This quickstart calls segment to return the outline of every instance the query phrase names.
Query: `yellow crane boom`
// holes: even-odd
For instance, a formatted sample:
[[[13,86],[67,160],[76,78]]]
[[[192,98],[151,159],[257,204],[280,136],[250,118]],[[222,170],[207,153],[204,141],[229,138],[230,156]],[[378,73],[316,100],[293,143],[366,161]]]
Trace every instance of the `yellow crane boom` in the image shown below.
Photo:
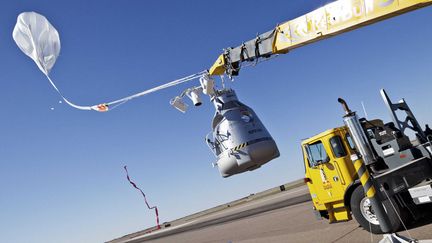
[[[400,15],[404,13],[424,7],[432,4],[432,0],[338,0],[297,18],[278,25],[272,30],[258,36],[254,39],[250,40],[235,48],[229,48],[224,51],[209,70],[210,75],[221,75],[225,73],[231,76],[238,75],[240,69],[241,63],[249,61],[254,61],[260,58],[266,58],[278,54],[284,54],[293,49],[327,38],[343,33],[396,16]]]

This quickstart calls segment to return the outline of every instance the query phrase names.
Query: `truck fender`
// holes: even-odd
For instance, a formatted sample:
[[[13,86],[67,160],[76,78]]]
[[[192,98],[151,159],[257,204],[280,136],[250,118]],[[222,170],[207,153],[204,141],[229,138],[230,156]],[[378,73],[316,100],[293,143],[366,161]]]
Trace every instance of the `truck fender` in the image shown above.
[[[350,184],[347,188],[344,195],[344,205],[351,210],[350,208],[350,204],[351,196],[354,190],[359,186],[361,186],[360,182],[358,179],[354,181],[350,183]]]

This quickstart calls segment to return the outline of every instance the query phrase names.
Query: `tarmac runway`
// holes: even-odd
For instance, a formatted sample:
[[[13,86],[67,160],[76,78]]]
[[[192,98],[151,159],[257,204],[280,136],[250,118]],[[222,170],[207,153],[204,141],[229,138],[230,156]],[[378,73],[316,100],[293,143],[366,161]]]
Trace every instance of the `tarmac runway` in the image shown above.
[[[378,235],[373,235],[359,227],[355,220],[334,224],[330,224],[325,220],[316,220],[311,211],[311,201],[266,212],[232,221],[195,230],[185,232],[149,241],[157,243],[180,243],[178,242],[191,243],[195,242],[204,243],[269,243],[273,242],[277,243],[290,242],[364,242],[379,242],[383,237]],[[432,239],[432,225],[430,224],[425,226],[421,226],[408,230],[412,237],[419,239]],[[407,236],[407,232],[400,232],[401,235]]]
[[[132,243],[145,242],[168,243],[238,243],[303,242],[379,242],[383,236],[373,235],[359,227],[358,223],[354,220],[330,225],[327,220],[317,220],[312,212],[312,204],[309,200],[307,188],[303,186],[293,189],[218,212],[200,217],[177,225],[148,234],[137,236],[119,241]],[[415,225],[409,227],[409,234],[415,239],[432,239],[432,219],[429,208],[425,214],[429,214],[428,218]],[[407,232],[401,231],[401,235],[408,236]]]

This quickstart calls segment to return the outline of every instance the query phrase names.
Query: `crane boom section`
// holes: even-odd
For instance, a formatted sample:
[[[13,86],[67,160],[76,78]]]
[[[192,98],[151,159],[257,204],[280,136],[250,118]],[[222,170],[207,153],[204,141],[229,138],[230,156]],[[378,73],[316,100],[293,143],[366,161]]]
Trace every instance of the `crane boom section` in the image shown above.
[[[235,48],[229,48],[224,51],[209,70],[210,75],[221,75],[225,73],[233,76],[237,75],[240,69],[241,63],[248,61],[254,61],[260,58],[265,58],[277,54],[284,54],[293,49],[327,38],[343,33],[399,15],[414,10],[425,7],[432,4],[432,0],[338,0],[297,18],[278,25],[272,30],[258,36],[254,39],[250,40]]]

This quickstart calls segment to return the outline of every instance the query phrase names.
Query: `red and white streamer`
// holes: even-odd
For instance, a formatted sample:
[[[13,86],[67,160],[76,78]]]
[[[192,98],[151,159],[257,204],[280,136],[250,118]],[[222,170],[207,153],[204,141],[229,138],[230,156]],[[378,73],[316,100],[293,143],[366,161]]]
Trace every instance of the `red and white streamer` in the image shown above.
[[[150,206],[146,198],[146,196],[144,192],[132,181],[131,180],[128,173],[127,166],[124,166],[125,172],[126,170],[127,179],[132,186],[136,189],[140,191],[144,199],[145,203],[149,210],[154,209],[156,217],[157,229],[158,229],[162,228],[160,226],[159,219],[159,215],[158,211],[157,206]]]

